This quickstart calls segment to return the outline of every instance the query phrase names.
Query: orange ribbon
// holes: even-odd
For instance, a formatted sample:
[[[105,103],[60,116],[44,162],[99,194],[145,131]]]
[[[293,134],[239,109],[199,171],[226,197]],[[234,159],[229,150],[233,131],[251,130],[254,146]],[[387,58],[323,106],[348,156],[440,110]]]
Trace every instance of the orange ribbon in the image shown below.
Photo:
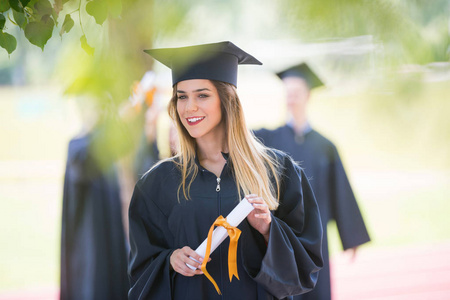
[[[210,255],[211,246],[212,238],[212,234],[215,226],[220,226],[224,227],[227,231],[230,237],[230,241],[228,254],[228,258],[229,278],[231,283],[233,275],[239,280],[237,269],[237,250],[238,240],[240,236],[241,232],[239,229],[230,225],[223,216],[220,215],[213,224],[210,228],[207,239],[207,244],[205,256],[201,266],[201,269],[205,275],[213,284],[217,291],[220,296],[221,292],[216,283],[210,274],[206,271],[206,265]]]

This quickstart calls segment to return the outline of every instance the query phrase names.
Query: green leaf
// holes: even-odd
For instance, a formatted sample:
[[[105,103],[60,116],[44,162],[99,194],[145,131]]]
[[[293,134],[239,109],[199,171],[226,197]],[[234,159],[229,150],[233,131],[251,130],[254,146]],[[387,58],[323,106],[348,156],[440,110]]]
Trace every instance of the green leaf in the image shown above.
[[[53,10],[52,9],[52,13],[51,15],[55,23],[56,28],[58,25],[58,20],[57,22],[58,18],[58,14]]]
[[[31,7],[35,7],[33,6],[40,0],[32,0],[28,2],[27,6],[33,8]]]
[[[13,21],[8,13],[8,18],[11,23],[17,26],[19,25],[17,24],[16,24],[14,20]]]
[[[55,0],[54,3],[53,7],[54,11],[55,12],[58,17],[60,12],[63,8],[63,5],[62,0]]]
[[[2,14],[0,14],[0,30],[3,30],[6,20],[5,16]]]
[[[40,22],[31,22],[26,25],[24,32],[27,39],[33,44],[39,47],[43,50],[46,43],[51,38],[54,25],[54,21],[47,15],[43,16]]]
[[[59,33],[62,38],[63,33],[68,33],[72,28],[74,26],[74,22],[70,14],[67,14],[65,17],[63,24]]]
[[[122,11],[122,0],[109,0],[108,3],[109,4],[108,9],[109,12],[112,17],[117,18],[119,17]]]
[[[108,12],[106,2],[102,0],[93,0],[86,5],[86,11],[87,13],[95,18],[97,24],[102,25],[105,20],[106,20]]]
[[[88,45],[86,36],[84,34],[80,39],[82,49],[85,50],[86,53],[93,56],[95,49]]]
[[[33,9],[31,7],[27,6],[25,7],[24,8],[24,13],[27,14],[25,15],[29,17],[33,15],[34,13]]]
[[[90,46],[87,42],[87,40],[86,35],[83,35],[80,39],[82,49],[85,50],[86,53],[93,56],[95,49]]]
[[[31,1],[29,0],[20,0],[20,2],[21,2],[23,7],[27,6],[27,4]]]
[[[10,55],[14,50],[15,50],[17,46],[17,42],[14,36],[11,35],[7,33],[3,32],[0,31],[0,47],[4,48]]]
[[[23,12],[23,9],[21,5],[19,0],[9,0],[9,3],[11,7],[12,8],[17,11],[19,12]]]
[[[13,11],[13,16],[16,23],[19,27],[23,29],[26,24],[27,24],[27,20],[24,13],[22,12],[18,12],[14,10]]]
[[[10,6],[9,1],[4,0],[0,0],[0,12],[4,12],[10,9]]]
[[[34,6],[38,15],[43,16],[48,15],[52,15],[53,11],[53,9],[51,3],[50,4],[49,0],[38,0]]]

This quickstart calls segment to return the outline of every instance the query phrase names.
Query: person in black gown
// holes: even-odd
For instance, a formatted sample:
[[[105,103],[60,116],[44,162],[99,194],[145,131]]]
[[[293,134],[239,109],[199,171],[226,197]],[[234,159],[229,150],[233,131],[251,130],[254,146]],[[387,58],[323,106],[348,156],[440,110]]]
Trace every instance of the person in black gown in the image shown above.
[[[69,144],[64,183],[61,240],[61,283],[60,300],[76,300],[80,299],[91,300],[107,299],[118,300],[127,299],[127,293],[129,286],[127,278],[127,244],[122,219],[122,209],[117,171],[113,162],[114,160],[104,143],[105,127],[99,124],[88,132],[71,140]],[[99,153],[99,149],[103,149],[103,153]],[[97,156],[102,154],[102,160]]]
[[[131,286],[128,299],[292,299],[293,295],[304,293],[314,288],[322,262],[321,251],[322,227],[316,201],[304,172],[289,156],[279,151],[265,147],[257,141],[246,127],[242,107],[236,92],[237,64],[261,64],[259,61],[230,42],[221,42],[187,47],[146,50],[150,55],[172,69],[173,95],[169,105],[169,113],[176,123],[179,137],[179,150],[177,155],[159,162],[137,182],[130,205],[129,214],[131,252],[129,262],[129,274]],[[237,248],[237,268],[239,279],[229,280],[228,259],[229,238],[225,240],[211,255],[207,267],[209,274],[215,279],[222,294],[218,294],[212,283],[203,274],[197,261],[202,262],[202,258],[194,251],[206,237],[210,227],[219,215],[227,216],[244,196],[255,208],[238,227],[242,231]]]
[[[156,162],[158,153],[154,136],[156,123],[154,114],[148,118],[152,121],[146,124],[146,132],[154,133],[146,141],[146,146],[150,149],[136,158],[140,169],[135,169],[129,180],[125,180],[124,167],[118,163],[121,158],[133,151],[128,124],[117,115],[113,114],[101,96],[89,86],[81,85],[82,89],[73,91],[69,88],[70,93],[81,94],[79,106],[83,123],[83,131],[69,142],[63,190],[62,226],[61,235],[60,300],[120,300],[128,298],[129,282],[127,274],[127,266],[129,246],[126,234],[128,217],[123,220],[123,213],[128,211],[128,202],[123,200],[127,181],[132,183],[129,199],[138,173],[142,174],[151,167],[152,163]],[[131,106],[125,106],[135,119],[139,117]],[[116,139],[120,141],[120,145],[115,144]],[[86,82],[96,82],[94,78]],[[81,81],[75,81],[75,85]]]
[[[337,150],[333,143],[311,127],[308,121],[306,108],[309,100],[311,90],[324,84],[306,63],[301,63],[276,74],[282,80],[286,91],[287,105],[291,117],[286,124],[274,130],[262,129],[255,131],[255,135],[267,146],[281,150],[292,156],[294,160],[300,163],[309,179],[319,207],[324,233],[322,250],[324,261],[324,266],[320,273],[316,288],[311,292],[296,297],[296,299],[309,299],[320,300],[331,299],[330,273],[327,236],[327,224],[333,219],[336,223],[344,250],[352,251],[354,255],[358,246],[370,241],[363,219]]]

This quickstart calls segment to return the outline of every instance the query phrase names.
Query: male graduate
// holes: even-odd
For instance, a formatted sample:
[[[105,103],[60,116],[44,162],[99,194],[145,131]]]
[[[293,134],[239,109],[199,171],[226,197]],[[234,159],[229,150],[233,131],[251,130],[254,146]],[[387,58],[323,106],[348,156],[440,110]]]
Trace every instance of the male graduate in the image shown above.
[[[283,82],[285,88],[288,111],[291,116],[285,125],[274,130],[261,129],[255,132],[256,136],[266,145],[286,152],[292,156],[303,168],[310,181],[318,203],[323,227],[323,242],[322,247],[324,266],[320,272],[317,284],[313,291],[299,296],[294,299],[312,299],[316,300],[331,299],[330,276],[327,235],[327,223],[331,220],[335,220],[340,236],[344,250],[348,249],[355,254],[356,248],[360,245],[370,241],[365,225],[336,148],[333,143],[312,128],[308,122],[307,113],[307,107],[312,89],[322,86],[323,82],[319,78],[305,63],[301,63],[276,74]]]

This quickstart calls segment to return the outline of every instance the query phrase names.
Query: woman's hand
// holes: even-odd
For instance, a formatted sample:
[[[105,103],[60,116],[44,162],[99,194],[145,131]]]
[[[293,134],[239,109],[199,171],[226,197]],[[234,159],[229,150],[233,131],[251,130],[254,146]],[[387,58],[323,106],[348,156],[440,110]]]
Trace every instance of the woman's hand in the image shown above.
[[[256,208],[246,217],[251,226],[263,235],[267,243],[269,240],[270,228],[271,218],[271,214],[269,209],[267,205],[262,198],[255,194],[244,196],[248,201],[250,203]]]
[[[191,276],[204,274],[201,270],[201,264],[204,259],[188,246],[183,247],[183,248],[175,250],[172,254],[170,258],[170,263],[174,271],[182,275],[191,277]],[[198,269],[193,270],[186,265],[186,263],[190,265]],[[190,258],[191,257],[195,259],[201,263],[198,263]]]

